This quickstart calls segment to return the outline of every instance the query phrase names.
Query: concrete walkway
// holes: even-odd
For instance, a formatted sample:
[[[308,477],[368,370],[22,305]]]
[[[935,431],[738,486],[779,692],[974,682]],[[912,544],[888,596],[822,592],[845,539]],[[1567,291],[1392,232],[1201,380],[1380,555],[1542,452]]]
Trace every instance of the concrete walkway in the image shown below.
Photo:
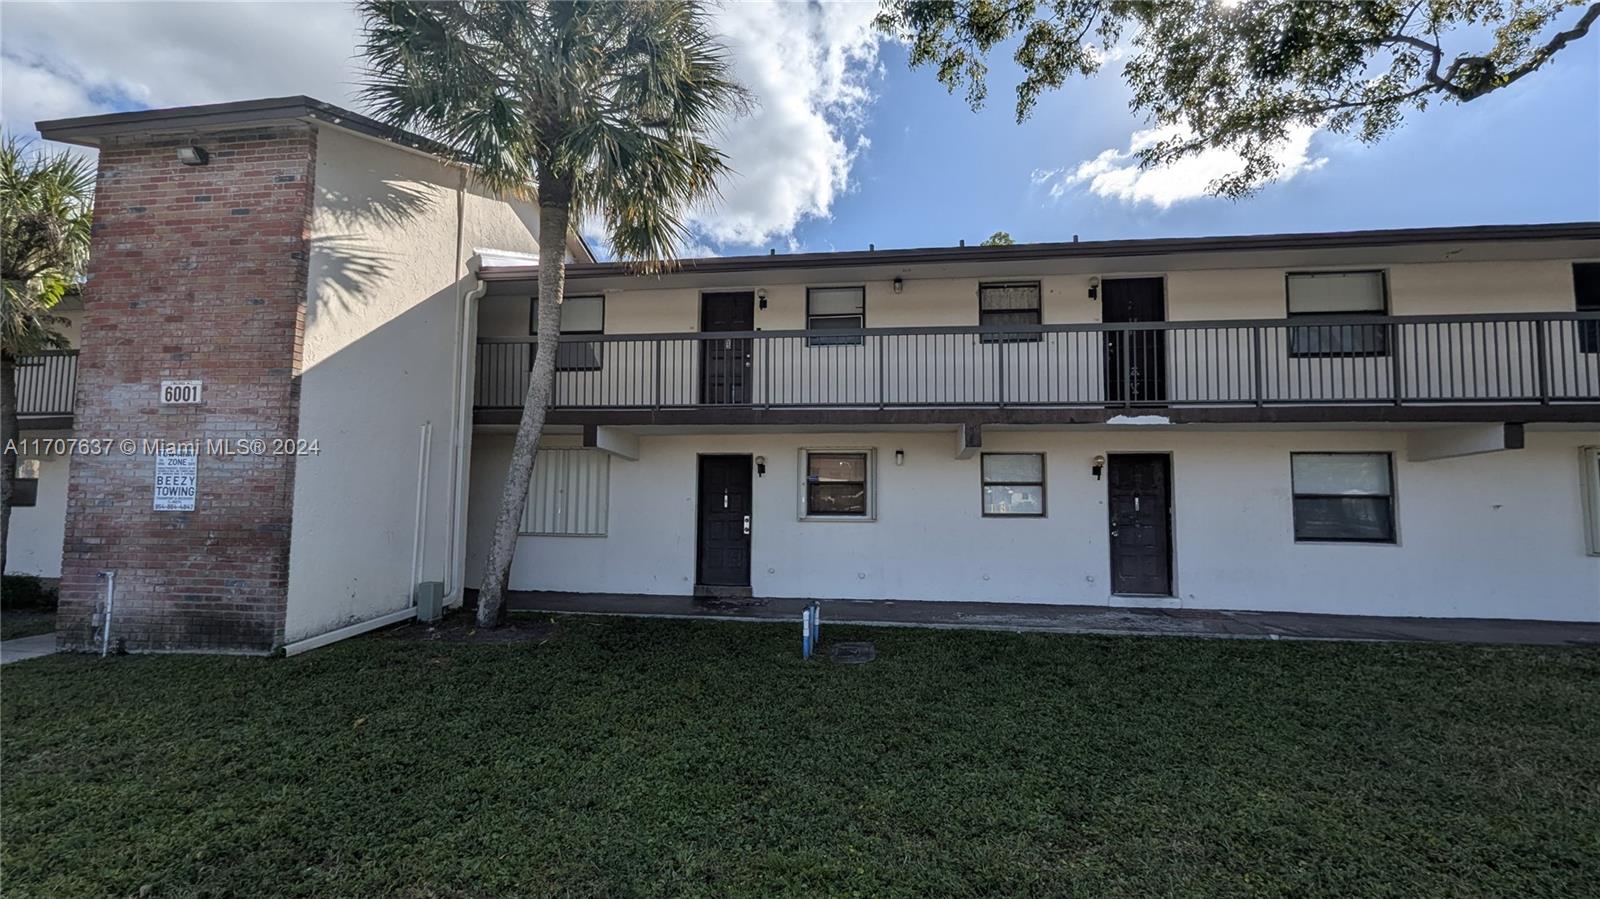
[[[1114,608],[1094,606],[952,602],[820,600],[823,624],[847,624],[1090,634],[1183,636],[1222,638],[1350,640],[1600,646],[1600,624],[1499,619],[1457,619],[1322,615],[1301,613]],[[807,599],[714,600],[646,595],[514,592],[509,595],[509,609],[520,612],[609,615],[751,621],[797,621]]]
[[[52,654],[56,652],[56,634],[51,633],[16,638],[0,642],[0,664],[4,664],[36,658]]]

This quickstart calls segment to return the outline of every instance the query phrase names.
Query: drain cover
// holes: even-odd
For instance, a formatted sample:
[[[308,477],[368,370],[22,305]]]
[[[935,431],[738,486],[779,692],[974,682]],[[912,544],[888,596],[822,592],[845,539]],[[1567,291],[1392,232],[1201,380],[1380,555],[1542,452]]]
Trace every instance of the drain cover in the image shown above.
[[[874,644],[870,642],[847,642],[830,645],[828,651],[831,661],[842,664],[863,664],[874,660],[876,655]]]

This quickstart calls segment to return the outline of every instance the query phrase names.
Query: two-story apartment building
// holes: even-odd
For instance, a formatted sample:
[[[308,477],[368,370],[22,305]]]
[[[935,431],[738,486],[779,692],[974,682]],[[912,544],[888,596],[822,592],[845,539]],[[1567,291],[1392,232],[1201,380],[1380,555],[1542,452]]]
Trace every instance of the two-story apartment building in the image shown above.
[[[512,574],[513,589],[588,593],[990,601],[1600,621],[1600,222],[801,254],[690,260],[661,276],[594,261],[572,240],[555,405],[536,466]],[[409,616],[418,583],[440,581],[452,602],[477,585],[531,362],[537,218],[525,199],[489,196],[427,142],[305,97],[40,123],[45,136],[101,148],[96,243],[85,307],[76,403],[80,434],[196,441],[194,508],[154,508],[151,479],[157,460],[140,453],[73,458],[65,522],[62,617],[68,646],[95,640],[106,571],[118,571],[118,637],[134,648],[299,649]],[[158,385],[172,378],[204,381],[203,403],[162,405]],[[283,452],[211,452],[207,438],[259,440]]]
[[[76,387],[77,343],[83,309],[80,296],[70,293],[51,312],[60,322],[56,330],[65,338],[68,346],[17,359],[16,380],[19,439],[18,468],[6,557],[6,574],[27,574],[49,579],[59,578],[68,476],[72,454],[54,451],[57,443],[74,437],[73,402]]]

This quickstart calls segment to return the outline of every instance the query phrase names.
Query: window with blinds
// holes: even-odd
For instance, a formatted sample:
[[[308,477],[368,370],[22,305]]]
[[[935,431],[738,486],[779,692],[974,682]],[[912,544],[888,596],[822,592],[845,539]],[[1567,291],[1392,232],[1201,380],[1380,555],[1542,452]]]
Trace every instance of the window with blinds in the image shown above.
[[[827,330],[864,330],[865,300],[864,287],[832,287],[828,288],[807,288],[807,329],[812,331]],[[807,346],[861,345],[865,341],[861,335],[849,335],[831,336],[808,336]]]
[[[605,536],[607,527],[609,488],[609,455],[599,451],[586,449],[543,449],[536,454],[529,492],[519,532],[528,535],[569,536]]]
[[[1040,284],[1036,282],[980,284],[979,289],[979,326],[1016,325],[1038,326],[1042,323],[1040,303]],[[1043,334],[1035,333],[990,333],[981,335],[980,341],[985,343],[1000,342],[1039,342]]]
[[[1287,277],[1287,311],[1291,318],[1308,320],[1338,316],[1361,315],[1383,315],[1386,311],[1385,274],[1381,271],[1342,271],[1332,272],[1291,273]],[[1387,356],[1387,325],[1313,324],[1288,330],[1290,355],[1295,357],[1348,356]]]

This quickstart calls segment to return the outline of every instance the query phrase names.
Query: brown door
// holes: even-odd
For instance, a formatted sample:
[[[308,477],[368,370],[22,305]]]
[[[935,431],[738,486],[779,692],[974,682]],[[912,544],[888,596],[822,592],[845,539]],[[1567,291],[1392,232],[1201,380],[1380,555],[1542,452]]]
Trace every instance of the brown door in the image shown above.
[[[716,587],[750,587],[751,468],[753,459],[747,455],[706,455],[699,458],[697,584]]]
[[[750,392],[753,350],[753,341],[748,338],[706,338],[701,341],[701,380],[700,403],[710,405],[748,404],[751,400]],[[714,292],[701,294],[701,332],[752,332],[754,328],[754,292]]]
[[[1166,401],[1165,376],[1166,362],[1165,331],[1140,329],[1105,332],[1106,396],[1110,402],[1160,405]],[[1160,278],[1120,278],[1106,280],[1102,286],[1102,320],[1107,323],[1150,322],[1165,322],[1164,280]]]
[[[1108,493],[1112,590],[1114,594],[1171,596],[1171,519],[1170,458],[1162,454],[1115,454],[1108,457]]]

